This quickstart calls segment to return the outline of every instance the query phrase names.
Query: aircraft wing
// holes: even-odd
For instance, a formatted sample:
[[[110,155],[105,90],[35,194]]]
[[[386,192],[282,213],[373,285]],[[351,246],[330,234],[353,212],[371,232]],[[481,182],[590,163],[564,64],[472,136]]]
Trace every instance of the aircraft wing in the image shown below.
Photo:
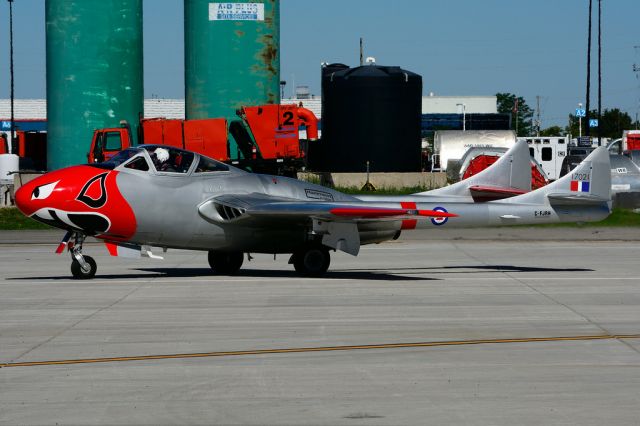
[[[360,248],[360,238],[358,223],[441,217],[456,217],[456,214],[441,211],[399,208],[380,207],[370,202],[351,201],[341,202],[305,201],[254,194],[245,195],[224,195],[215,197],[205,201],[198,206],[199,214],[205,219],[214,223],[231,225],[246,219],[251,219],[255,222],[287,221],[293,225],[303,223],[309,223],[314,234],[321,235],[323,244],[337,250],[341,250],[356,256]]]
[[[343,221],[396,220],[441,217],[456,217],[456,214],[430,210],[378,207],[374,203],[357,201],[339,202],[304,201],[253,194],[245,195],[222,195],[203,202],[199,207],[199,212],[204,218],[218,222],[223,222],[235,219],[239,219],[244,216],[269,219],[286,218],[320,219],[330,221]]]

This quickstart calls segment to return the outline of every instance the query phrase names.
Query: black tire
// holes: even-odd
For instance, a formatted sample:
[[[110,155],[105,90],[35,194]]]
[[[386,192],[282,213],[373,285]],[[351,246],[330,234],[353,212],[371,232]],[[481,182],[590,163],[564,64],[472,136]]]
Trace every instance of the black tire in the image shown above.
[[[240,269],[243,263],[244,255],[242,252],[224,252],[208,251],[208,262],[214,273],[222,275],[235,275]]]
[[[84,260],[90,267],[89,272],[83,271],[81,267],[79,262],[75,259],[72,260],[71,269],[72,274],[75,279],[90,279],[94,277],[96,273],[97,269],[97,265],[95,261],[92,257],[88,256],[84,256]]]
[[[299,275],[310,277],[320,277],[324,275],[328,269],[330,264],[330,254],[328,250],[322,247],[314,247],[299,251],[293,254],[293,262],[294,268]]]

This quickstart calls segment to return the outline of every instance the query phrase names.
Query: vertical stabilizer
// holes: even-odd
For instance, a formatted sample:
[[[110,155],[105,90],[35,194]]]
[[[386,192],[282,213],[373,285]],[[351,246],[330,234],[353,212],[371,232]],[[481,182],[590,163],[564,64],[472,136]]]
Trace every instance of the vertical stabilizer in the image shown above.
[[[595,150],[573,170],[560,179],[548,185],[530,193],[497,202],[512,203],[522,203],[541,204],[545,203],[554,204],[560,204],[583,205],[610,202],[611,175],[609,154],[605,147],[600,147]]]
[[[531,161],[527,143],[523,140],[518,142],[500,157],[496,162],[486,169],[475,175],[449,186],[433,190],[414,194],[418,195],[455,196],[472,196],[470,188],[475,187],[484,187],[507,190],[515,192],[529,192],[531,189]]]

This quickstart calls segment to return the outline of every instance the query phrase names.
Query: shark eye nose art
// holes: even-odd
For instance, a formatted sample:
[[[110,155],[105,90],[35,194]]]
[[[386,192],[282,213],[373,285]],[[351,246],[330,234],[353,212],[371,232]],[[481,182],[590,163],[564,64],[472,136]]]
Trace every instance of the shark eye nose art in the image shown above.
[[[45,199],[50,196],[55,188],[59,181],[58,181],[44,185],[39,186],[35,188],[32,193],[31,200],[41,200]]]

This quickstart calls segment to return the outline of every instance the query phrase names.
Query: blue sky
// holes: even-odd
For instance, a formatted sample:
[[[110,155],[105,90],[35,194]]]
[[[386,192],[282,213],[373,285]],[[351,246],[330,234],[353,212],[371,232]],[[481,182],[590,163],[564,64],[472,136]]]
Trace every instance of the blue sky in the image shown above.
[[[541,98],[542,126],[564,125],[578,102],[585,102],[586,64],[587,0],[483,0],[434,1],[430,0],[315,0],[281,0],[281,78],[287,81],[286,95],[296,85],[308,85],[315,94],[320,94],[320,63],[324,61],[357,65],[359,36],[365,38],[365,56],[374,56],[381,65],[398,65],[423,76],[423,93],[433,92],[438,95],[492,95],[498,92],[511,92],[523,96],[533,108],[538,94]],[[603,107],[617,107],[635,116],[640,96],[639,82],[632,71],[632,65],[640,62],[640,32],[638,25],[640,0],[603,0]],[[144,0],[145,97],[183,98],[183,0]],[[44,0],[14,0],[16,98],[42,98],[45,91]],[[4,0],[0,4],[0,98],[9,96],[8,49],[8,4]],[[594,33],[592,104],[597,102],[596,38]]]

